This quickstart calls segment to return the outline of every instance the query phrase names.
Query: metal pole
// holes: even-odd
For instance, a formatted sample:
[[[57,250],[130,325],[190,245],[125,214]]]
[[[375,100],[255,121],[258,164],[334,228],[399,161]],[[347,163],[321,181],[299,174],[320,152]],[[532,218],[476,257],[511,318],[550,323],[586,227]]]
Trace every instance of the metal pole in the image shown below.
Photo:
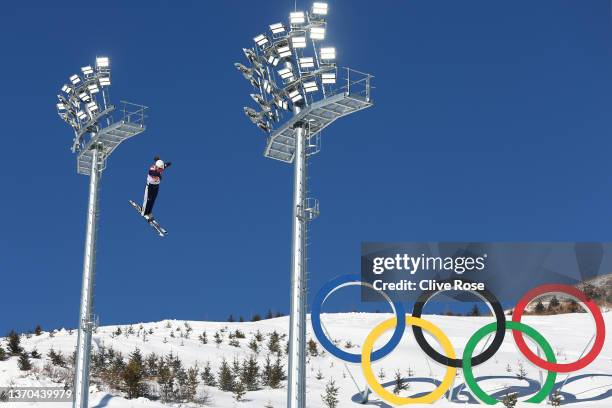
[[[305,359],[306,315],[306,266],[305,245],[307,232],[306,227],[307,220],[304,211],[307,178],[306,177],[306,129],[304,123],[296,124],[295,135],[294,183],[292,245],[291,305],[290,318],[288,367],[288,383],[287,408],[305,408]],[[298,114],[301,109],[296,106],[293,113]]]
[[[94,146],[92,154],[92,158],[90,179],[85,248],[84,252],[83,275],[79,321],[79,327],[77,344],[76,363],[73,400],[72,408],[88,408],[89,383],[89,375],[93,322],[92,310],[96,247],[96,236],[98,216],[98,187],[101,171],[99,164],[100,158],[99,146]]]

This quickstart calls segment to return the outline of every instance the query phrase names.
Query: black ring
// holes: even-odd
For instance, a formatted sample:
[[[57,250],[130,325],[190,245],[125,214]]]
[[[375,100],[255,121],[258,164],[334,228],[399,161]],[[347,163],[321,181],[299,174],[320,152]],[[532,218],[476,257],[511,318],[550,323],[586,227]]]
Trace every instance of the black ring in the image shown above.
[[[483,363],[492,357],[498,351],[502,344],[505,336],[506,328],[506,320],[502,306],[495,296],[485,288],[484,290],[469,290],[470,293],[477,294],[491,305],[497,321],[497,326],[494,339],[487,349],[477,356],[472,357],[471,362],[472,366],[476,366]],[[462,360],[449,358],[436,351],[427,341],[420,327],[413,325],[412,328],[416,341],[424,352],[435,361],[449,367],[462,368]],[[439,292],[444,292],[444,290],[423,291],[415,303],[412,315],[414,317],[420,318],[424,307],[428,300]],[[467,283],[476,283],[472,281],[464,278],[450,278],[438,282],[443,283],[458,280]]]

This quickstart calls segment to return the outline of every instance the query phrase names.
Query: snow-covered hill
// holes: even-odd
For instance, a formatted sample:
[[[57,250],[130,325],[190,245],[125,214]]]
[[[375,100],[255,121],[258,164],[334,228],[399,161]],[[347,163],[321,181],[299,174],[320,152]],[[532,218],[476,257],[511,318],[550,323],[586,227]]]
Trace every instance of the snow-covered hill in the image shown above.
[[[254,353],[247,346],[258,331],[264,335],[257,358],[262,364],[267,354],[266,347],[270,333],[276,331],[282,335],[287,333],[288,319],[284,317],[259,322],[239,323],[184,321],[173,320],[132,325],[134,334],[127,334],[129,326],[121,326],[122,335],[115,335],[119,326],[101,326],[94,336],[94,349],[101,347],[112,348],[126,357],[138,347],[144,356],[153,353],[164,355],[171,352],[182,360],[184,368],[197,364],[201,368],[209,361],[215,375],[223,359],[230,362],[236,357],[241,359]],[[607,338],[603,351],[595,362],[586,368],[572,374],[562,390],[569,407],[612,407],[612,312],[605,315],[607,327]],[[500,392],[507,387],[517,387],[518,393],[532,394],[540,373],[518,351],[509,331],[502,347],[492,359],[475,369],[476,376],[488,376],[479,383],[488,392]],[[333,378],[339,387],[340,408],[360,407],[358,393],[365,388],[360,366],[348,365],[326,354],[308,358],[308,407],[322,407],[321,396],[329,379]],[[51,335],[45,331],[39,336],[21,337],[21,344],[28,352],[35,348],[44,358],[32,360],[36,373],[19,371],[16,356],[0,363],[0,386],[58,386],[43,373],[43,367],[50,362],[47,356],[50,348],[69,356],[75,348],[76,332],[61,330]],[[389,357],[373,364],[375,372],[383,371],[386,375],[382,382],[391,382],[397,369],[409,380],[410,388],[401,394],[406,396],[433,389],[431,378],[441,379],[445,369],[428,360],[415,342],[411,330],[407,330],[401,343]],[[594,333],[593,321],[585,314],[566,314],[553,316],[527,316],[523,321],[540,331],[551,343],[560,362],[576,361]],[[353,344],[352,352],[357,352],[368,333],[380,322],[392,316],[387,314],[350,313],[323,315],[323,321],[331,335],[341,345]],[[227,407],[262,408],[266,406],[280,408],[285,406],[285,388],[275,389],[265,388],[247,393],[243,402],[235,402],[231,393],[200,384],[200,390],[206,389],[212,399],[211,407]],[[424,316],[428,320],[441,327],[451,340],[459,356],[472,333],[485,324],[494,321],[491,317]],[[97,385],[91,386],[90,406],[100,408],[163,407],[168,405],[142,398],[130,400],[120,393]],[[477,403],[463,385],[462,377],[459,373],[454,386],[460,388],[455,401],[439,400],[435,407],[454,407]],[[46,408],[70,407],[70,403],[19,403],[15,408],[41,407]],[[236,339],[239,347],[228,345],[228,335],[238,329],[247,336],[243,339]],[[527,380],[518,380],[514,374],[521,363],[527,372]],[[388,407],[375,395],[371,395],[369,404],[378,407]],[[213,338],[215,333],[223,331],[223,344],[217,346]],[[198,338],[206,330],[209,344],[203,344]],[[562,383],[567,375],[557,376],[557,383]],[[389,338],[384,336],[377,343],[378,347]],[[0,339],[0,343],[5,349],[6,339]],[[184,338],[189,326],[191,330],[188,338]],[[286,339],[281,341],[283,350]],[[9,405],[1,402],[0,407]]]

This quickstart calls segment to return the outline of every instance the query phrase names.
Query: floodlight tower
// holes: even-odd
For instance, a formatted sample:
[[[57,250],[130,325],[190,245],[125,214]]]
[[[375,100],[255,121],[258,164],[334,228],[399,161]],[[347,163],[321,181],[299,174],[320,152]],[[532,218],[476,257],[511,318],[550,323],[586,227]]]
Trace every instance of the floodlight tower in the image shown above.
[[[320,132],[338,118],[372,106],[370,95],[372,75],[345,68],[340,68],[335,64],[336,52],[334,47],[320,45],[325,39],[328,8],[326,3],[315,2],[309,12],[299,11],[290,12],[288,27],[280,22],[269,26],[270,31],[254,37],[255,47],[242,49],[251,66],[235,63],[236,67],[257,91],[250,96],[259,105],[259,111],[249,107],[244,108],[245,113],[252,122],[268,134],[264,157],[294,164],[290,327],[287,408],[305,408],[305,382],[307,279],[307,226],[319,213],[319,203],[317,199],[307,197],[307,168],[309,156],[320,152]],[[283,112],[288,112],[287,118],[283,121]]]
[[[71,151],[77,155],[77,173],[90,176],[88,206],[80,308],[73,399],[73,408],[88,408],[89,372],[92,336],[95,325],[93,313],[93,295],[95,271],[96,241],[98,218],[98,202],[99,182],[108,158],[120,143],[144,131],[145,106],[122,101],[122,107],[118,110],[110,103],[109,90],[111,81],[110,72],[110,60],[106,57],[97,57],[95,67],[87,66],[81,68],[82,76],[75,74],[69,78],[70,84],[63,85],[57,106],[59,116],[70,125],[75,134]]]

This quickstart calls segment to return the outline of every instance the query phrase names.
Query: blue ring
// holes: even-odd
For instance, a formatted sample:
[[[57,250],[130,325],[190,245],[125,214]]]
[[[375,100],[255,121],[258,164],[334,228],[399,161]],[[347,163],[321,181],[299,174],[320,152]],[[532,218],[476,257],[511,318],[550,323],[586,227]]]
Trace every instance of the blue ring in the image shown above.
[[[327,297],[342,286],[353,285],[365,285],[358,274],[347,274],[333,279],[320,289],[313,301],[311,313],[311,321],[314,333],[322,347],[334,356],[342,360],[353,363],[361,363],[361,354],[353,354],[340,349],[329,340],[324,333],[321,322],[320,315],[322,306]],[[397,320],[397,324],[394,332],[389,342],[379,349],[373,352],[371,359],[373,361],[379,360],[392,352],[400,342],[406,328],[405,310],[401,303],[389,301],[394,307]]]

